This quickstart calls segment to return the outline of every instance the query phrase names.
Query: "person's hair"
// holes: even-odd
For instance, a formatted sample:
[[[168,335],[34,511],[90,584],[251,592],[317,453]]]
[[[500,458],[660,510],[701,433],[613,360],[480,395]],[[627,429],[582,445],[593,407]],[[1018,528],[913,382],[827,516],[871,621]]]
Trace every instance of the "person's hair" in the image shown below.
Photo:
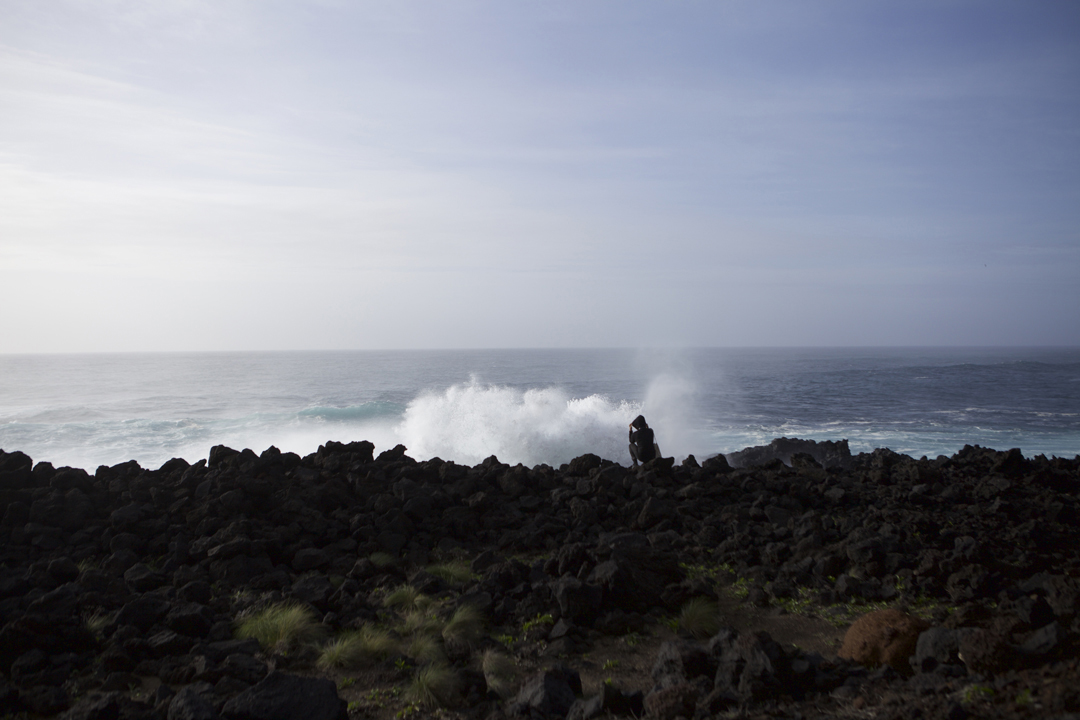
[[[641,414],[632,421],[631,425],[637,429],[641,429],[647,427],[647,423],[645,419]]]

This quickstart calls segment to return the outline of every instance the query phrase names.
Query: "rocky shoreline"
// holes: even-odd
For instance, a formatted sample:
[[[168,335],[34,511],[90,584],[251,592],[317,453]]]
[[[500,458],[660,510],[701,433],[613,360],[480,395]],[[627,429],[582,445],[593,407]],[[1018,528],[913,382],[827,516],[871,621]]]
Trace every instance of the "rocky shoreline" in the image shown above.
[[[155,471],[130,462],[87,472],[0,450],[0,716],[165,719],[468,717],[590,718],[603,715],[663,717],[1079,717],[1080,459],[1044,458],[968,446],[954,456],[917,460],[885,450],[851,456],[845,444],[780,439],[768,446],[703,461],[660,459],[633,470],[588,454],[558,468],[509,466],[493,457],[474,467],[410,458],[402,446],[375,455],[371,442],[328,443],[310,456],[213,447],[207,461],[171,460]],[[724,608],[757,608],[762,617],[811,616],[846,623],[866,612],[834,653],[780,643],[764,629],[735,631],[724,622]],[[272,608],[296,608],[311,622],[312,640],[270,644],[243,623]],[[588,681],[618,666],[597,667],[589,652],[609,641],[650,656],[640,685]],[[379,653],[326,659],[341,639],[376,630],[387,643]],[[473,609],[484,631],[456,625],[462,607]],[[487,660],[507,660],[506,682]]]

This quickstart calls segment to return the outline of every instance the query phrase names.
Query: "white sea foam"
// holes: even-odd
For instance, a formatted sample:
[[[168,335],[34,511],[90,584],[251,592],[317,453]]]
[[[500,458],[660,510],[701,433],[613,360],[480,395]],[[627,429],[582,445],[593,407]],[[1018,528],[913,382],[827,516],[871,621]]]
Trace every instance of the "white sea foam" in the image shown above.
[[[532,466],[541,463],[558,465],[584,453],[594,453],[609,459],[621,459],[627,454],[625,436],[628,423],[640,410],[640,405],[623,401],[613,401],[600,395],[572,398],[561,388],[551,387],[522,390],[504,386],[486,385],[474,379],[468,383],[452,385],[444,391],[423,393],[409,404],[402,421],[392,431],[413,457],[426,458],[435,456],[461,463],[475,464],[494,454],[502,462]]]

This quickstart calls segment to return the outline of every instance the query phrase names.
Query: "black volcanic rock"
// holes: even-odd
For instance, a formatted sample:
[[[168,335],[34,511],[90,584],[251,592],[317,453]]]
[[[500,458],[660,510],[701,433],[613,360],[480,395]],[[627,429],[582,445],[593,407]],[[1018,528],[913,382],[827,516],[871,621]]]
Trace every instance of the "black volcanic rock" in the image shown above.
[[[844,445],[780,439],[755,456],[762,464],[732,468],[724,457],[625,468],[593,455],[580,456],[562,468],[510,466],[493,457],[474,467],[411,459],[401,445],[375,456],[371,443],[328,443],[303,459],[291,453],[214,448],[211,463],[174,460],[153,471],[132,462],[99,469],[92,475],[0,451],[0,672],[0,710],[23,712],[34,688],[125,690],[135,676],[155,676],[175,689],[200,681],[199,695],[217,708],[268,681],[268,666],[307,672],[313,659],[301,651],[268,659],[255,641],[231,639],[240,614],[290,599],[317,610],[329,628],[345,630],[378,621],[388,590],[406,583],[455,607],[477,606],[492,623],[516,629],[549,614],[555,622],[531,628],[527,642],[550,643],[541,652],[581,653],[600,633],[640,632],[693,596],[709,596],[721,584],[742,578],[748,602],[766,608],[806,596],[833,602],[935,603],[940,609],[916,651],[913,693],[925,703],[963,673],[981,673],[993,684],[1018,671],[1052,674],[1077,658],[1080,561],[1072,549],[1080,545],[1080,459],[1043,458],[968,446],[951,458],[916,460],[884,449],[852,458]],[[831,693],[851,699],[859,682],[891,683],[896,679],[779,646],[760,635],[726,635],[709,644],[669,647],[655,658],[664,671],[648,707],[705,716],[771,698]],[[80,696],[68,716],[164,715],[175,697],[165,685],[153,708],[122,695]],[[470,560],[472,576],[452,580],[429,571],[430,561],[448,556]],[[612,711],[623,696],[606,692],[573,705],[575,713]],[[471,712],[490,714],[482,681],[466,673]],[[1072,701],[1046,692],[1048,707]],[[60,695],[42,690],[41,707]],[[943,706],[919,705],[927,718]],[[83,619],[95,618],[96,638]]]
[[[836,441],[815,441],[784,437],[773,440],[769,445],[750,447],[740,451],[726,454],[726,461],[731,467],[738,468],[750,467],[763,465],[771,461],[778,460],[786,465],[790,465],[792,456],[799,454],[808,455],[823,467],[837,467],[847,469],[852,465],[852,457],[846,440]]]
[[[339,697],[334,683],[329,680],[310,678],[279,672],[273,672],[256,685],[229,700],[222,709],[222,715],[230,720],[348,720],[346,703]]]

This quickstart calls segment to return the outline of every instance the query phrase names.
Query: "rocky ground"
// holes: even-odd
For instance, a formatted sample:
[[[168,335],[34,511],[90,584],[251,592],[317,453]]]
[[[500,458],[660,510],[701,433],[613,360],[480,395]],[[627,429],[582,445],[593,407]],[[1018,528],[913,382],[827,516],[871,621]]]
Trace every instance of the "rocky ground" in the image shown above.
[[[851,457],[845,444],[783,440],[732,456],[682,462],[660,459],[634,470],[586,454],[559,468],[507,466],[493,457],[474,467],[408,457],[401,446],[375,456],[371,443],[329,443],[310,456],[213,447],[208,461],[172,460],[154,471],[131,462],[86,473],[0,450],[0,715],[27,717],[209,719],[470,717],[588,718],[597,716],[859,718],[1079,717],[1080,459],[1026,459],[1018,452],[966,447],[951,458],[914,459],[883,450]]]

